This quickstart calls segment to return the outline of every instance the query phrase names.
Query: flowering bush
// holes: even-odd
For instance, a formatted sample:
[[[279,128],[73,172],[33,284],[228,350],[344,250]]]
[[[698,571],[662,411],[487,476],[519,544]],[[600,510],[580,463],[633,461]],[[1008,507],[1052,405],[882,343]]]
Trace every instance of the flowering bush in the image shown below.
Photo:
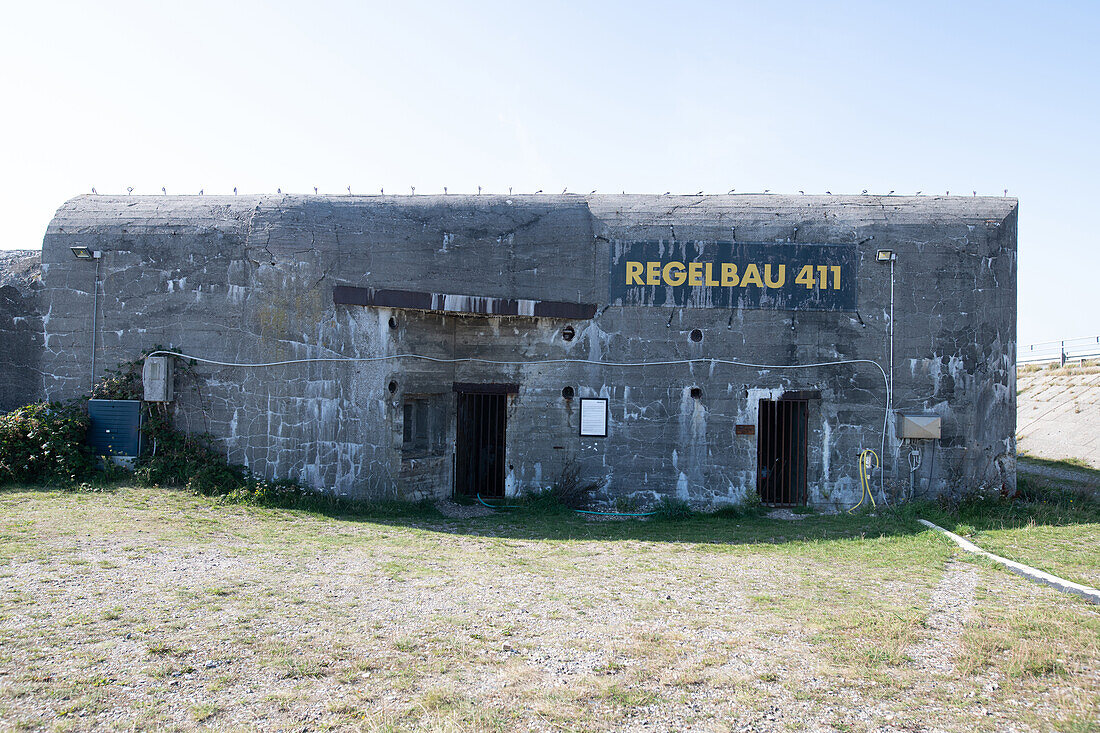
[[[94,460],[85,447],[85,438],[89,425],[86,409],[76,403],[33,403],[0,416],[0,483],[36,483],[46,481],[76,483],[94,470]]]

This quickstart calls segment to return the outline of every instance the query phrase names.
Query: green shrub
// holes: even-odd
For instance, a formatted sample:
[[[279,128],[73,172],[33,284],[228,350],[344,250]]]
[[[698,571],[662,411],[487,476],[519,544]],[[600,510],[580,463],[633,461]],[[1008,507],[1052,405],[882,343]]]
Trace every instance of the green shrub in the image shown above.
[[[658,518],[674,520],[685,519],[691,517],[695,513],[685,501],[665,495],[662,498],[656,510],[656,515]]]
[[[767,507],[764,506],[757,492],[750,490],[745,495],[742,501],[738,504],[724,506],[713,512],[713,516],[729,519],[744,519],[763,516],[767,511]]]
[[[614,501],[613,511],[625,514],[638,513],[643,510],[643,506],[639,499],[633,496],[617,496]]]
[[[138,460],[134,475],[138,484],[148,486],[182,486],[198,494],[212,496],[229,494],[244,487],[250,479],[245,467],[229,464],[224,456],[213,447],[214,440],[210,435],[181,432],[173,427],[168,406],[148,403],[143,406],[143,432],[149,452]],[[92,397],[99,399],[143,399],[142,370],[145,357],[150,353],[163,350],[158,344],[134,360],[122,362],[114,369],[108,370],[108,375],[93,387]],[[177,362],[177,376],[182,380],[193,376],[193,363]]]
[[[186,482],[185,487],[196,494],[211,496],[229,494],[240,489],[248,483],[244,469],[239,466],[229,464],[218,455],[217,460],[211,460],[204,465],[199,466]]]
[[[313,497],[314,493],[289,480],[270,481],[251,475],[244,466],[229,463],[224,455],[214,447],[214,438],[208,435],[187,433],[177,430],[172,424],[168,409],[162,406],[152,406],[147,409],[143,427],[151,451],[139,460],[134,476],[140,486],[181,486],[197,494],[208,496],[221,496],[232,502],[289,507],[296,507]]]
[[[269,481],[254,476],[249,478],[238,487],[224,496],[227,500],[236,503],[276,506],[288,508],[300,508],[330,510],[349,509],[355,504],[330,494],[323,494],[309,490],[290,480]]]
[[[165,415],[153,409],[147,417],[143,429],[154,447],[149,454],[140,459],[133,476],[140,486],[181,486],[197,494],[208,496],[224,496],[233,501],[258,504],[293,505],[309,492],[294,482],[288,480],[270,481],[251,475],[244,466],[228,463],[226,457],[213,447],[213,438],[207,435],[189,434],[176,430]]]
[[[224,497],[227,501],[339,512],[358,505],[341,497],[313,492],[289,480],[269,481],[251,475],[244,466],[229,464],[211,435],[186,433],[173,427],[170,406],[146,403],[143,407],[142,431],[149,451],[138,459],[132,478],[140,486],[179,486],[200,495]],[[109,461],[99,462],[85,446],[89,424],[86,399],[74,402],[30,405],[0,417],[0,484],[48,482],[93,491],[122,479],[126,472]],[[143,399],[141,372],[145,355],[120,364],[92,389],[92,397],[100,399]],[[193,363],[179,363],[176,374],[182,379],[194,377]]]
[[[95,461],[85,447],[85,439],[89,425],[86,409],[75,403],[53,403],[33,404],[0,416],[0,483],[36,483],[49,481],[73,484],[92,473]]]
[[[232,482],[229,474],[225,473],[216,476],[213,471],[203,471],[217,467],[228,467],[225,458],[211,448],[209,437],[177,431],[172,425],[166,410],[155,408],[147,410],[142,429],[151,451],[139,459],[135,474],[138,483],[144,485],[185,486],[201,471],[204,475],[199,484],[207,494],[224,493],[233,490],[243,479],[243,475],[238,482]],[[220,490],[214,490],[218,478],[225,479],[219,483]]]
[[[213,436],[181,432],[173,426],[169,406],[148,403],[143,406],[143,432],[149,452],[138,460],[134,475],[137,484],[147,486],[181,486],[197,494],[212,496],[228,495],[245,489],[253,480],[243,466],[229,464],[225,456],[215,448]],[[146,355],[164,349],[158,344],[135,359],[121,363],[93,388],[91,397],[106,399],[143,399],[142,368]],[[193,364],[178,360],[176,374],[182,382],[194,377]]]
[[[143,363],[143,358],[129,362],[124,362],[114,369],[107,370],[107,376],[93,386],[90,397],[94,399],[111,399],[142,400],[144,396],[141,371]]]

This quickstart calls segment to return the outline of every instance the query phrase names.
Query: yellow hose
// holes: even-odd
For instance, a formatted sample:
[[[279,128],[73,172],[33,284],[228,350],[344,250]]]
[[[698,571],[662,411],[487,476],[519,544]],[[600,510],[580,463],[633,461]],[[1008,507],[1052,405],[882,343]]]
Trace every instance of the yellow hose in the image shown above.
[[[853,512],[861,506],[865,499],[869,499],[872,506],[878,508],[869,486],[870,478],[867,472],[867,462],[863,459],[867,453],[875,457],[875,467],[881,467],[881,462],[877,454],[872,449],[866,449],[860,453],[858,462],[862,493],[859,503],[848,510],[848,513]]]

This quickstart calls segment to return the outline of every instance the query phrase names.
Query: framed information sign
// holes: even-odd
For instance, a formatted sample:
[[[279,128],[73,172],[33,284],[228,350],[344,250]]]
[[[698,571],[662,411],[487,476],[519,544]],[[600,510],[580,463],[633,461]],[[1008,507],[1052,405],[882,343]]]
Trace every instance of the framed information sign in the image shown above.
[[[607,437],[608,417],[608,400],[604,398],[580,398],[580,437]]]

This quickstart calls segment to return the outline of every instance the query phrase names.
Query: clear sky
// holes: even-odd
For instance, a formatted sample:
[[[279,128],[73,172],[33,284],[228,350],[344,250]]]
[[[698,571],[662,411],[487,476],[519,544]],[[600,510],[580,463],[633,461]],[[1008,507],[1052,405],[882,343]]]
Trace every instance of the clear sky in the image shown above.
[[[1100,250],[1092,240],[1100,162],[1100,3],[548,2],[291,2],[188,2],[25,2],[0,5],[0,211],[4,224],[0,248],[37,248],[53,211],[65,200],[96,187],[99,192],[171,193],[290,192],[393,192],[507,192],[613,191],[682,193],[741,191],[1003,193],[1020,198],[1019,339],[1023,342],[1100,334],[1094,274],[1100,272]]]

